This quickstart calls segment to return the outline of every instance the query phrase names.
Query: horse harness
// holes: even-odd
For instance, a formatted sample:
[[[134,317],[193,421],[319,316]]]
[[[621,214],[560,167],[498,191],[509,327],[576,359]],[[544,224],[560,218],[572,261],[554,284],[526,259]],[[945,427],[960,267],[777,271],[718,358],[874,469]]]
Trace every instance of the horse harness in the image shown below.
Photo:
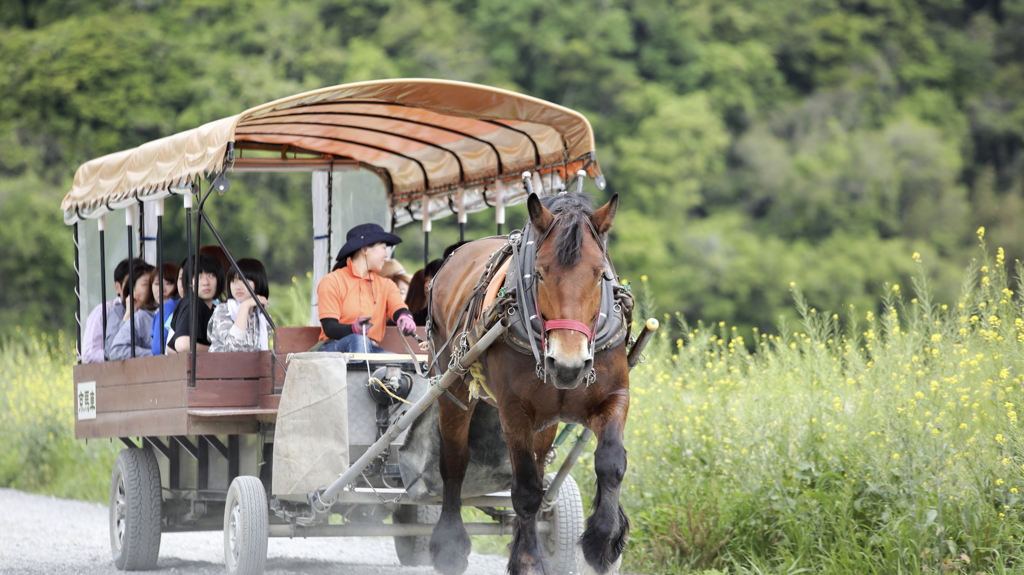
[[[503,341],[517,352],[535,357],[537,377],[546,382],[547,376],[543,355],[547,347],[547,332],[556,329],[569,329],[586,334],[592,355],[620,345],[629,335],[634,301],[632,294],[618,282],[604,243],[591,222],[587,220],[591,233],[601,248],[606,263],[601,282],[601,301],[598,316],[593,326],[573,320],[559,319],[545,320],[541,315],[537,301],[537,284],[533,276],[537,253],[541,245],[554,228],[559,216],[544,234],[539,234],[529,221],[522,231],[516,230],[509,234],[504,245],[492,253],[456,321],[456,328],[440,349],[446,349],[457,336],[448,367],[459,372],[459,360],[474,342],[503,317],[508,317],[511,323],[502,337]],[[502,285],[492,302],[486,300],[487,292],[500,280]],[[597,373],[592,368],[587,377],[587,384],[593,383]],[[431,333],[433,317],[428,313],[427,334]],[[501,276],[506,267],[508,272]]]

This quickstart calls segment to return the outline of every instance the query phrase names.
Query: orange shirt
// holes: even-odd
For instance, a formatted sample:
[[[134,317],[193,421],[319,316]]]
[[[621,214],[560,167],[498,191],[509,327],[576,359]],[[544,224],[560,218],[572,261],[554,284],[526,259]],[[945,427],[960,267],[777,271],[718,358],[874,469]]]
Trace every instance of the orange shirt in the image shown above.
[[[395,312],[406,307],[395,282],[379,276],[374,272],[370,271],[365,279],[354,274],[351,264],[327,274],[320,282],[317,288],[319,319],[335,318],[342,324],[351,324],[361,317],[371,317],[372,326],[368,331],[367,336],[376,342],[380,342],[384,335],[386,321],[392,318]],[[321,328],[320,340],[329,340]]]

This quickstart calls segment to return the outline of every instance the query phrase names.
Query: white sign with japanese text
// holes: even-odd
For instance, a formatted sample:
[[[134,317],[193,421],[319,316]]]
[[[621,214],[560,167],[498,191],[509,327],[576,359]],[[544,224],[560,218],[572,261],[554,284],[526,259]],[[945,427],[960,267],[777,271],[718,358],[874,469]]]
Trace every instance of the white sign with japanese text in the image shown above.
[[[84,382],[77,384],[77,420],[83,420],[96,419],[96,381]]]

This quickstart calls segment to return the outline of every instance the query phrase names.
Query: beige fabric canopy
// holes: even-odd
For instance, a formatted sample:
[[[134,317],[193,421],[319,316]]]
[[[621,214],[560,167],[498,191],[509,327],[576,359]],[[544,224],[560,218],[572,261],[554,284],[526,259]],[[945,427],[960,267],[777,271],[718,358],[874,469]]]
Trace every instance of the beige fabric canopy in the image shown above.
[[[320,89],[278,100],[229,117],[131,149],[94,159],[82,165],[76,173],[72,189],[61,204],[67,224],[139,201],[165,197],[172,188],[189,185],[196,177],[215,175],[226,165],[229,143],[234,143],[236,166],[243,165],[246,151],[254,148],[317,154],[325,158],[352,161],[377,168],[389,182],[392,205],[494,180],[514,178],[524,170],[559,171],[565,179],[582,167],[596,178],[600,173],[594,154],[593,132],[587,119],[577,112],[535,98],[491,87],[452,81],[424,79],[405,79],[363,82]]]

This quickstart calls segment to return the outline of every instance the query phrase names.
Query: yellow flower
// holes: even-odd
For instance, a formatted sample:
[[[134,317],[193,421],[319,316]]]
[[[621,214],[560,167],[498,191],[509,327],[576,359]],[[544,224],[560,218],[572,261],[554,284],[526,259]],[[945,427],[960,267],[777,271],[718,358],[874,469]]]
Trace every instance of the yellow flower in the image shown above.
[[[976,233],[977,233],[979,240],[983,240],[984,239],[985,231],[985,227],[984,226],[980,227],[979,227]]]
[[[648,280],[648,276],[646,275],[642,275],[641,277],[641,281],[643,282],[647,282]]]
[[[915,262],[920,263],[921,261],[921,257],[919,253],[918,252],[914,252],[912,256],[912,257]]]
[[[898,292],[900,291],[900,287],[899,284],[894,284],[891,291]]]

